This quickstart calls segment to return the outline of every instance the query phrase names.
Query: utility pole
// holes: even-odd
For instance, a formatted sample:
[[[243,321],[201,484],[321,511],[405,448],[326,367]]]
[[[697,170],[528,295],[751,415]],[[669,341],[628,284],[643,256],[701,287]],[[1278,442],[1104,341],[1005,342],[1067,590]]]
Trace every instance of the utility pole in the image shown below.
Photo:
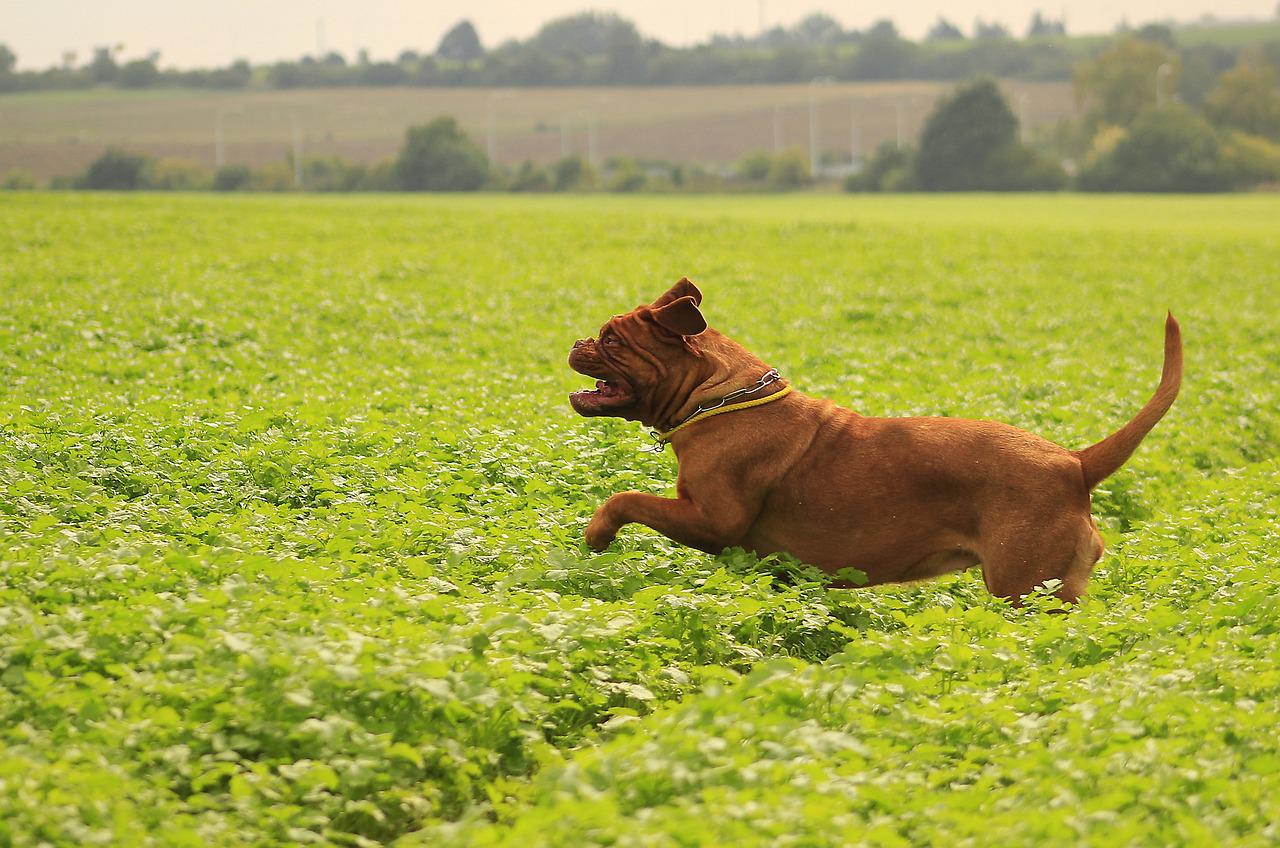
[[[218,108],[215,119],[214,135],[215,151],[215,167],[220,169],[226,164],[224,135],[224,119],[227,114],[240,114],[244,111],[241,106],[225,107]]]
[[[857,110],[856,101],[851,101],[850,110],[850,135],[851,167],[854,171],[858,171],[859,157],[859,131],[857,119]]]
[[[903,146],[905,132],[904,129],[904,112],[902,98],[895,99],[896,122],[896,145],[897,149],[901,150]]]
[[[600,160],[598,145],[598,110],[600,105],[609,102],[609,97],[601,95],[596,98],[595,105],[588,113],[588,161],[592,168],[598,168]]]
[[[775,106],[773,110],[773,144],[774,154],[780,154],[783,150],[783,129],[781,115],[781,107]]]
[[[296,113],[291,111],[290,117],[293,139],[293,157],[294,185],[295,189],[301,190],[304,186],[303,149],[303,138],[301,126]]]
[[[816,103],[816,90],[818,85],[830,85],[833,81],[832,77],[818,77],[810,81],[809,88],[809,124],[810,168],[811,175],[816,177],[821,167],[819,150],[818,131],[818,123]]]
[[[487,103],[487,150],[490,167],[497,167],[497,145],[495,103],[496,99],[510,97],[511,91],[491,91],[488,96]]]

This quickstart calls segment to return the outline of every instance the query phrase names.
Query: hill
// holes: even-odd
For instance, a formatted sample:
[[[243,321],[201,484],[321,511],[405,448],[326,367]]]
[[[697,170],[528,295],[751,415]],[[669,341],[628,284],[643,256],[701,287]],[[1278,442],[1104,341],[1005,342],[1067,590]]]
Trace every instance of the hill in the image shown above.
[[[172,90],[125,91],[109,89],[0,95],[0,175],[19,167],[43,179],[77,172],[108,147],[117,146],[154,155],[214,164],[216,127],[222,125],[226,161],[258,165],[280,160],[292,151],[295,123],[306,155],[338,155],[365,163],[394,155],[408,126],[445,114],[454,115],[476,139],[487,147],[491,125],[498,162],[552,161],[567,152],[604,159],[616,155],[713,165],[733,162],[754,149],[809,148],[809,103],[812,95],[821,150],[847,160],[855,143],[864,152],[902,132],[913,139],[935,99],[952,87],[945,82],[880,82],[800,85],[498,89],[448,88],[350,88],[234,91]],[[1033,127],[1045,127],[1073,115],[1075,104],[1069,84],[1011,81],[1004,86]]]

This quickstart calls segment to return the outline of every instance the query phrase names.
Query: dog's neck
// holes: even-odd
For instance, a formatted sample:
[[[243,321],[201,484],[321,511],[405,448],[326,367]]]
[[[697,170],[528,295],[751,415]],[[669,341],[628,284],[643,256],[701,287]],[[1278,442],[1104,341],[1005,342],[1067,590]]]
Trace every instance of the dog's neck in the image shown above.
[[[753,385],[769,370],[769,366],[735,341],[712,329],[708,329],[694,339],[703,367],[689,370],[679,383],[665,388],[654,405],[654,421],[644,423],[661,431],[668,430],[693,415],[700,405],[710,403],[730,393]]]

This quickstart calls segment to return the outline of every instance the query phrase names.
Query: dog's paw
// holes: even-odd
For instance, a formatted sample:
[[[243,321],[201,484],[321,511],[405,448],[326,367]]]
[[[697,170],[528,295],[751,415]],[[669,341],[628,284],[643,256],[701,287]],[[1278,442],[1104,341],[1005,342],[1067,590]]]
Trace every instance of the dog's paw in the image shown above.
[[[605,550],[614,540],[618,530],[606,517],[602,508],[594,516],[585,533],[585,540],[588,547],[597,552]]]

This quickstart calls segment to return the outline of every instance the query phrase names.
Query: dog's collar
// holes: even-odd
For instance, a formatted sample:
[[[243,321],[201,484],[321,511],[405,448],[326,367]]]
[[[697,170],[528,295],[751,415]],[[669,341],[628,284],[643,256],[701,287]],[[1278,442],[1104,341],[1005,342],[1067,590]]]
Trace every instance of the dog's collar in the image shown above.
[[[652,430],[651,435],[654,440],[654,446],[644,449],[656,453],[662,452],[675,433],[709,417],[759,406],[781,399],[792,391],[792,386],[787,385],[779,391],[765,397],[732,403],[736,398],[755,393],[781,380],[779,373],[776,369],[771,369],[752,386],[734,391],[710,403],[701,404],[682,422],[666,431]]]

